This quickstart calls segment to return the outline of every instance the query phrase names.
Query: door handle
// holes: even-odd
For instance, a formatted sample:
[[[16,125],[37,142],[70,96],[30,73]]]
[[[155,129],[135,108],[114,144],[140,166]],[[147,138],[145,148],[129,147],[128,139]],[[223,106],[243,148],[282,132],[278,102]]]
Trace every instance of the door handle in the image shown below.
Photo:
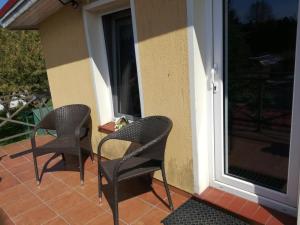
[[[211,87],[213,91],[214,94],[217,93],[218,89],[218,84],[215,79],[217,72],[217,64],[214,64],[213,68],[211,70]]]

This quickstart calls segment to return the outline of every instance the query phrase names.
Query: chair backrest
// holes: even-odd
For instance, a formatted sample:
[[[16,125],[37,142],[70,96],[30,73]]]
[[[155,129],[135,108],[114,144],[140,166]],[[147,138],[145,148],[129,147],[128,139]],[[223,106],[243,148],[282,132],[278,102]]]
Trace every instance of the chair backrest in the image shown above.
[[[54,115],[55,126],[57,134],[57,137],[74,135],[74,132],[77,126],[82,122],[85,117],[90,115],[90,109],[88,106],[80,104],[75,104],[73,105],[68,105],[58,108],[53,111]],[[89,121],[88,120],[87,123],[83,125],[87,129],[89,125]]]
[[[120,130],[120,132],[118,136],[122,136],[122,139],[138,143],[142,146],[149,146],[145,150],[141,152],[139,156],[159,160],[163,160],[164,156],[165,148],[167,139],[172,128],[172,121],[168,117],[162,116],[149,116],[134,122],[130,124],[126,127]]]

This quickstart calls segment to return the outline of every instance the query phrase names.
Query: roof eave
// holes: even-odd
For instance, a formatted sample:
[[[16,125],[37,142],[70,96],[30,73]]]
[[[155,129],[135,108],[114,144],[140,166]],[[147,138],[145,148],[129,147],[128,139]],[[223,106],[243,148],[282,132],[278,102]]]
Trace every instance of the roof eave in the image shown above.
[[[6,28],[8,27],[21,15],[34,4],[39,0],[19,0],[15,5],[8,10],[2,18],[0,18],[0,26],[4,28]]]

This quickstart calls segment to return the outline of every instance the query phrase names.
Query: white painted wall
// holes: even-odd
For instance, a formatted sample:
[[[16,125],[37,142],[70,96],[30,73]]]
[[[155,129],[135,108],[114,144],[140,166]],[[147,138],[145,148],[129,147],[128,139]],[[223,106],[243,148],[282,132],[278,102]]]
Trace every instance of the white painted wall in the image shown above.
[[[213,174],[213,166],[210,165],[211,160],[209,152],[213,150],[213,138],[212,102],[212,97],[211,78],[210,71],[212,67],[213,52],[212,45],[212,10],[211,1],[201,0],[187,0],[188,30],[189,62],[190,85],[192,128],[194,177],[194,187],[195,193],[200,193],[206,189],[209,185],[211,172]]]
[[[102,125],[109,122],[113,120],[113,108],[110,81],[105,42],[103,32],[102,20],[100,15],[92,11],[84,10],[83,15],[84,23],[88,49],[90,58],[90,62],[92,69],[92,77],[97,104],[97,110],[100,123]]]

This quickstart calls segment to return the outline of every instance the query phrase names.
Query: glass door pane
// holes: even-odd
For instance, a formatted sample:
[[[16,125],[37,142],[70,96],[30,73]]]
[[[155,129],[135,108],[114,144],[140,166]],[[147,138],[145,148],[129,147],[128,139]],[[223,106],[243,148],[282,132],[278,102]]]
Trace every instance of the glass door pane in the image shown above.
[[[224,106],[224,124],[225,174],[265,187],[281,192],[286,193],[289,163],[293,91],[294,81],[298,4],[298,0],[227,0],[224,5]]]

